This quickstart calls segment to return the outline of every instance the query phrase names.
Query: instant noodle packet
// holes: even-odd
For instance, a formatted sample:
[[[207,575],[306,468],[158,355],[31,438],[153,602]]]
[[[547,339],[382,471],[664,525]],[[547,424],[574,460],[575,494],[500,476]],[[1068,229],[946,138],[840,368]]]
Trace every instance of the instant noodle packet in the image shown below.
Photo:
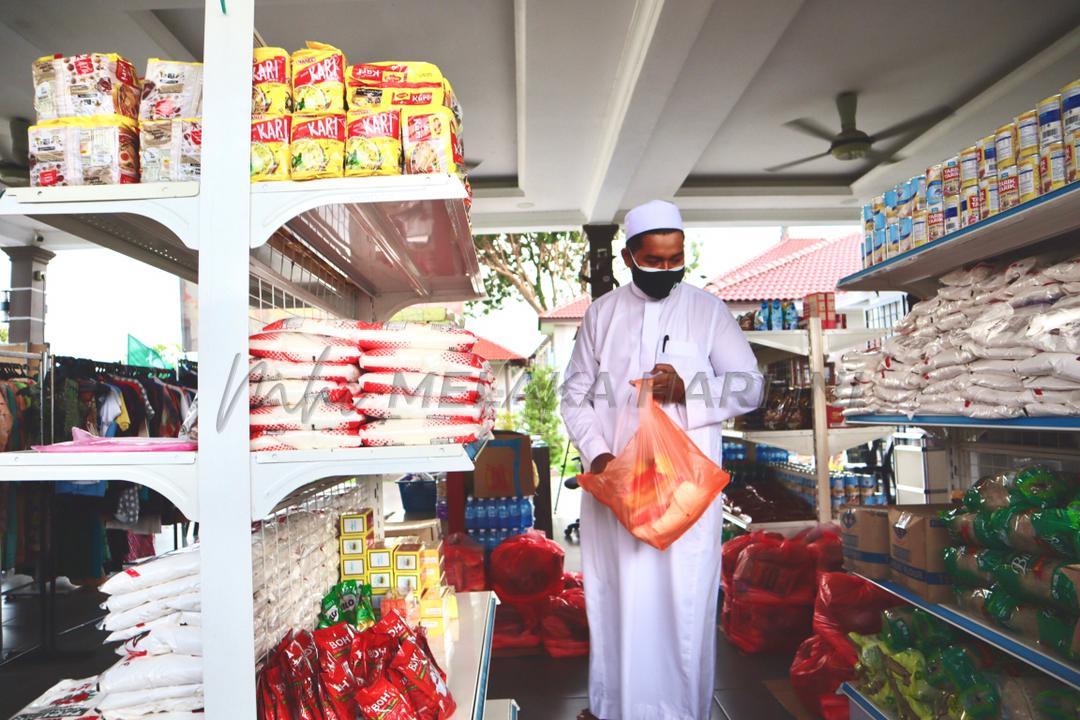
[[[446,107],[408,107],[401,110],[402,135],[406,174],[459,174],[465,170],[454,114]]]
[[[342,177],[344,170],[345,114],[306,115],[294,115],[292,121],[291,140],[289,148],[290,162],[290,175],[293,180],[301,180],[334,177]]]
[[[291,112],[293,107],[291,67],[289,52],[280,47],[255,47],[253,51],[252,96],[252,115],[278,115]]]
[[[308,41],[305,49],[295,51],[292,55],[292,79],[293,111],[298,114],[344,113],[345,109],[344,93],[345,69],[345,59],[342,51],[328,44]]]
[[[32,66],[34,89],[34,107],[39,121],[77,116],[120,115],[133,119],[138,118],[141,92],[134,65],[116,53],[91,53],[66,57],[56,55],[39,58]]]
[[[138,160],[138,135],[135,122],[126,116],[116,115],[101,115],[89,117],[73,117],[47,121],[30,127],[28,133],[30,184],[37,187],[54,186],[99,185],[137,183],[139,179]]]
[[[199,180],[201,172],[201,119],[177,118],[169,120],[143,120],[140,124],[140,175],[142,183]]]
[[[139,116],[141,121],[201,117],[202,101],[203,64],[198,62],[182,62],[149,58],[145,76],[143,80]]]
[[[402,148],[400,124],[400,112],[396,109],[350,111],[347,115],[346,140],[344,162],[344,176],[385,176],[402,174]]]
[[[288,180],[290,175],[290,153],[291,117],[287,115],[254,117],[252,121],[251,141],[250,174],[252,182],[280,180]]]

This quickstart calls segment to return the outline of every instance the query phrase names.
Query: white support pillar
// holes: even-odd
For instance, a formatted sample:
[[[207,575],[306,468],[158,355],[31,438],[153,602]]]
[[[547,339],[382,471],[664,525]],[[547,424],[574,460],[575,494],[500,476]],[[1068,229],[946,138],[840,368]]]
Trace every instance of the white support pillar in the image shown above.
[[[818,515],[819,522],[829,522],[831,518],[831,491],[828,462],[829,452],[825,382],[824,372],[825,352],[821,321],[820,317],[810,317],[809,322],[809,347],[812,382],[812,400],[815,472],[817,480]]]
[[[255,0],[206,0],[205,7],[204,63],[203,160],[200,194],[198,296],[201,319],[199,365],[200,414],[198,476],[202,569],[204,681],[207,720],[254,720],[256,714],[250,525],[252,508],[247,407],[248,274],[250,246],[250,200],[249,157],[251,58]],[[240,395],[231,414],[226,412],[235,392]]]

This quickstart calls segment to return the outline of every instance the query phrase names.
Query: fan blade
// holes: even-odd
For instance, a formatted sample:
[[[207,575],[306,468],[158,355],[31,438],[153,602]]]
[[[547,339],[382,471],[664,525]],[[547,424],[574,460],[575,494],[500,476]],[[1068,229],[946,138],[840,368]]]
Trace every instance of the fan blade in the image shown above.
[[[917,131],[928,129],[953,113],[950,108],[942,107],[904,121],[883,130],[871,136],[871,143],[897,136]]]
[[[873,161],[876,164],[895,164],[901,160],[894,154],[889,154],[871,149],[864,157],[864,159]]]
[[[835,133],[822,127],[814,121],[808,118],[799,118],[783,124],[787,127],[825,141],[831,143],[835,137]]]
[[[857,94],[848,90],[837,95],[836,100],[836,105],[841,122],[841,127],[843,131],[856,130]]]
[[[786,163],[766,168],[765,169],[766,172],[776,172],[831,155],[828,150],[822,153]]]

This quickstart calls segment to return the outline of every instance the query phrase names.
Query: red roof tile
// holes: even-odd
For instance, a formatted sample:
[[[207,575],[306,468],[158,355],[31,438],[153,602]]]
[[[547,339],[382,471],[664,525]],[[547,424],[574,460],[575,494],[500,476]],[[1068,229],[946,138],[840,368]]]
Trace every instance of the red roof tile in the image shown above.
[[[747,301],[769,299],[800,299],[811,293],[835,291],[837,282],[843,277],[861,269],[860,252],[862,237],[857,234],[833,239],[787,239],[761,255],[726,273],[713,279],[707,284],[706,289],[726,301]]]
[[[526,361],[527,358],[491,341],[484,338],[478,338],[472,352],[489,361],[501,362],[510,361]]]
[[[587,295],[582,295],[569,302],[539,314],[540,320],[582,320],[590,304],[592,299]]]

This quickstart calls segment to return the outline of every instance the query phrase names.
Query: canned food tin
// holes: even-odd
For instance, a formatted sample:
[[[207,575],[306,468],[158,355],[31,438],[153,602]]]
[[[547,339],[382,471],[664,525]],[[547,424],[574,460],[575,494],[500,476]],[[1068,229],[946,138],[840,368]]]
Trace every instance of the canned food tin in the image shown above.
[[[998,181],[996,177],[980,180],[979,186],[980,196],[980,218],[985,219],[998,213],[999,209],[998,186]]]
[[[944,210],[944,234],[948,235],[957,231],[960,227],[960,199],[958,194],[953,196],[946,196],[945,200],[943,204]]]
[[[912,217],[901,217],[899,220],[899,244],[898,249],[899,253],[904,253],[913,248],[912,234],[913,230],[913,221]]]
[[[978,146],[971,146],[963,150],[960,155],[960,177],[961,187],[977,184],[979,176],[979,150]]]
[[[946,199],[951,196],[958,196],[960,189],[960,161],[959,156],[953,156],[942,163],[942,181],[943,195]]]
[[[927,234],[928,242],[933,242],[943,237],[945,233],[944,226],[944,204],[942,203],[936,206],[930,207],[927,212]]]
[[[869,498],[875,494],[876,489],[872,487],[860,487],[860,500],[864,505],[868,503]]]
[[[913,202],[912,187],[909,181],[905,181],[896,186],[897,200],[897,213],[899,218],[906,218],[910,219],[913,206]]]
[[[999,166],[998,189],[999,211],[1003,212],[1016,207],[1019,203],[1018,172],[1018,167],[1015,163],[1002,167]]]
[[[860,489],[857,487],[853,487],[845,489],[845,499],[848,504],[858,504],[860,501]]]
[[[1066,183],[1066,177],[1065,146],[1059,142],[1055,142],[1043,147],[1040,153],[1039,175],[1040,179],[1040,194],[1045,194],[1063,187]]]
[[[830,486],[833,491],[838,489],[843,490],[845,483],[845,476],[842,474],[834,474],[830,476]]]
[[[1039,134],[1039,148],[1045,148],[1052,144],[1062,142],[1063,136],[1061,105],[1061,94],[1056,94],[1039,102],[1037,106]]]
[[[920,175],[909,181],[914,186],[913,195],[913,213],[925,210],[927,205],[926,196],[926,175]]]
[[[925,201],[927,209],[940,205],[943,199],[942,174],[942,164],[936,164],[927,168],[925,175]]]
[[[886,258],[891,258],[897,256],[900,252],[899,248],[900,244],[899,219],[895,218],[888,223],[886,237],[887,235]]]
[[[924,244],[928,241],[928,235],[927,218],[928,214],[926,210],[919,210],[913,215],[912,224],[912,247],[918,247]]]
[[[884,230],[886,224],[885,205],[885,199],[884,195],[874,196],[871,203],[872,207],[874,227],[875,230]]]
[[[1070,134],[1080,132],[1080,80],[1076,80],[1062,88],[1061,94],[1062,102],[1062,114],[1065,137],[1068,138]]]
[[[872,491],[868,494],[872,494],[876,489],[877,483],[877,479],[875,475],[871,474],[858,474],[860,487]]]
[[[992,177],[996,180],[997,174],[997,170],[995,138],[992,134],[981,139],[978,144],[979,152],[979,170],[978,175],[980,180]]]
[[[838,487],[834,485],[831,489],[831,494],[834,500],[838,498],[842,501],[845,495],[845,489],[842,483],[842,478],[841,483]]]
[[[857,488],[859,485],[858,481],[858,477],[853,473],[849,473],[845,472],[840,474],[842,478],[844,487],[847,488]]]
[[[998,128],[995,134],[995,151],[997,167],[999,168],[999,176],[1001,167],[1010,165],[1015,163],[1016,157],[1016,123],[1008,123]]]
[[[1040,193],[1040,175],[1039,168],[1040,158],[1037,152],[1020,158],[1018,162],[1018,188],[1019,200],[1021,204],[1037,198]]]
[[[1033,153],[1037,153],[1039,144],[1038,121],[1038,114],[1036,110],[1030,110],[1016,117],[1017,134],[1016,153],[1017,160]]]
[[[962,188],[961,194],[960,217],[960,227],[967,227],[976,223],[981,219],[981,198],[977,181],[976,184],[968,185]]]
[[[1066,173],[1067,183],[1076,182],[1080,177],[1080,171],[1077,170],[1080,165],[1080,129],[1068,134],[1065,145]]]
[[[886,259],[885,251],[886,243],[886,231],[883,227],[882,229],[875,229],[874,234],[874,248],[873,261],[875,265],[882,262]]]
[[[873,230],[865,233],[862,248],[862,267],[865,269],[873,264]]]

